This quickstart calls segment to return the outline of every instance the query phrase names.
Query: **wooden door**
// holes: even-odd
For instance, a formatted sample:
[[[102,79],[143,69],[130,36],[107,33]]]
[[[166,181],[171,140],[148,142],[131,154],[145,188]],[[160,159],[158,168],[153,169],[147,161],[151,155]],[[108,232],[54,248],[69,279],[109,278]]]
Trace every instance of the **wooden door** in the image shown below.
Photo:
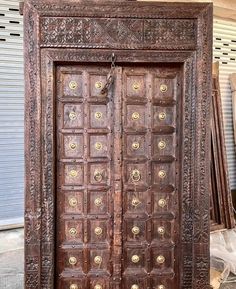
[[[106,94],[101,92],[106,82],[109,68],[96,66],[58,66],[57,71],[57,162],[57,260],[58,288],[85,289],[83,288],[105,289],[112,288],[113,279],[120,275],[120,287],[125,289],[166,288],[179,288],[176,284],[178,277],[178,241],[179,219],[178,209],[179,195],[178,184],[179,170],[178,163],[179,147],[178,142],[179,118],[181,114],[182,92],[181,68],[177,66],[162,66],[158,67],[146,66],[117,67],[112,85]]]

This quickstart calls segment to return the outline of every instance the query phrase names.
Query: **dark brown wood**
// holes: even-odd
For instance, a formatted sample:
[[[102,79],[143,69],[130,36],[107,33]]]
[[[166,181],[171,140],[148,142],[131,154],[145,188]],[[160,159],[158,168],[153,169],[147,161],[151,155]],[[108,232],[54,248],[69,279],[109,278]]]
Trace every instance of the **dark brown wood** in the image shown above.
[[[153,3],[134,1],[46,1],[27,0],[24,5],[25,36],[26,124],[26,151],[25,273],[25,289],[77,289],[126,289],[163,288],[184,289],[209,289],[209,239],[210,129],[212,9],[212,4]],[[100,94],[110,69],[112,52],[117,57],[113,83],[106,94]]]
[[[226,228],[230,229],[235,227],[235,223],[233,209],[231,192],[229,184],[228,172],[227,163],[225,143],[224,136],[223,115],[222,110],[220,90],[219,79],[219,63],[215,63],[213,64],[212,101],[212,108],[213,112],[212,125],[212,142],[211,165],[211,230],[217,230]]]

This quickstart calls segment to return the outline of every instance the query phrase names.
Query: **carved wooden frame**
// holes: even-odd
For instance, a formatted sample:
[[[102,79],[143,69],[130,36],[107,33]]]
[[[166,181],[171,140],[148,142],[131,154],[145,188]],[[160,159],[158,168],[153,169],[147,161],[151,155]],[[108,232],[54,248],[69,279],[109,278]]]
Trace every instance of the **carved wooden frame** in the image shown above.
[[[55,180],[54,175],[55,165],[54,136],[55,130],[54,121],[55,117],[53,107],[55,87],[54,80],[55,65],[60,62],[110,62],[111,51],[116,53],[117,62],[122,63],[138,62],[143,63],[177,62],[183,64],[185,78],[184,80],[185,94],[182,121],[182,150],[183,154],[181,168],[182,204],[180,209],[181,221],[181,229],[180,236],[182,257],[179,261],[182,279],[179,284],[182,289],[209,289],[209,178],[210,128],[211,71],[212,8],[212,4],[187,4],[134,2],[126,3],[118,3],[90,1],[85,3],[77,1],[58,4],[54,1],[44,1],[29,0],[24,4],[25,38],[25,71],[26,91],[25,114],[25,167],[26,171],[25,192],[26,199],[25,222],[25,289],[54,289],[54,229],[55,221],[54,202]],[[149,44],[137,44],[127,43],[122,46],[116,43],[106,43],[105,48],[95,44],[78,43],[72,46],[67,43],[42,43],[41,17],[55,17],[59,15],[66,17],[87,17],[128,18],[143,19],[184,18],[193,19],[196,26],[196,35],[191,43],[161,44],[151,39]],[[153,48],[147,52],[148,47]]]

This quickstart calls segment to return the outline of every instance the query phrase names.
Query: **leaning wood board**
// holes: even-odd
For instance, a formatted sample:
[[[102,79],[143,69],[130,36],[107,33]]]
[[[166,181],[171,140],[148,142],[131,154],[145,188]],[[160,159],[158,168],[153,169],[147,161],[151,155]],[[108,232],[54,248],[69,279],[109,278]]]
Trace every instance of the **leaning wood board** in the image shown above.
[[[25,141],[26,176],[25,245],[25,289],[171,289],[209,289],[209,230],[210,124],[212,25],[212,5],[204,3],[163,3],[127,1],[85,1],[27,0],[20,8],[24,16],[25,68]],[[110,71],[112,53],[116,56],[112,82],[106,93],[101,93]]]

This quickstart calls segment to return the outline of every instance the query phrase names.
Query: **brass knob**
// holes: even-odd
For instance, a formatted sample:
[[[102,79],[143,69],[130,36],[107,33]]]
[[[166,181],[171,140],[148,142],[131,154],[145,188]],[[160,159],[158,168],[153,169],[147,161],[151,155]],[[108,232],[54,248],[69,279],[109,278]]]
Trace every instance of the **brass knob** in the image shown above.
[[[159,255],[156,259],[157,263],[162,264],[165,262],[165,257],[163,255]]]
[[[133,284],[131,287],[131,289],[139,289],[139,286],[137,284]]]
[[[94,204],[98,207],[102,205],[102,198],[98,197],[100,198],[96,198],[94,201]]]
[[[101,81],[97,81],[95,84],[95,88],[97,89],[101,89],[102,87],[102,82]]]
[[[76,257],[70,257],[69,260],[69,264],[74,265],[76,265],[77,261]]]
[[[75,143],[70,143],[69,145],[70,149],[75,150],[77,148],[77,144]]]
[[[160,285],[156,288],[161,289],[165,289],[167,288],[163,285]]]
[[[103,288],[100,284],[96,284],[94,287],[94,289],[102,289]]]
[[[77,118],[77,114],[74,112],[70,112],[69,115],[70,120],[75,120]]]
[[[138,150],[140,148],[140,144],[138,142],[134,142],[132,145],[132,147],[134,150]]]
[[[140,88],[140,84],[136,82],[132,85],[133,90],[139,90]]]
[[[77,284],[71,284],[70,287],[70,289],[78,289],[79,288]]]
[[[165,112],[161,112],[160,114],[159,112],[159,119],[161,120],[165,120],[166,118],[166,113]]]
[[[133,255],[131,259],[133,263],[138,263],[140,261],[140,257],[137,255]]]
[[[69,231],[69,232],[71,236],[75,236],[77,234],[77,230],[75,228],[71,228]]]
[[[166,177],[166,171],[165,170],[161,170],[158,172],[158,176],[163,179],[164,178]]]
[[[95,264],[99,264],[98,265],[102,263],[102,257],[100,256],[96,256],[94,259]]]
[[[95,181],[100,182],[101,182],[103,178],[102,173],[103,172],[98,171],[97,169],[94,173],[94,177]]]
[[[69,198],[69,205],[72,207],[76,207],[77,205],[77,199],[73,197],[71,198]]]
[[[161,199],[158,201],[158,205],[163,208],[167,205],[167,201],[165,199]]]
[[[95,149],[97,150],[101,150],[103,146],[102,147],[102,143],[98,142],[96,142],[95,145]]]
[[[140,114],[138,112],[134,112],[132,115],[132,119],[135,120],[141,119],[140,118]]]
[[[98,234],[98,236],[102,234],[103,231],[101,227],[96,227],[94,231],[97,236]]]
[[[166,92],[168,88],[166,84],[161,84],[160,87],[160,91],[162,92]]]
[[[161,227],[158,227],[158,232],[160,235],[164,235],[165,233],[165,228],[163,226],[159,226]]]
[[[78,86],[77,82],[75,81],[70,81],[69,86],[69,87],[71,90],[75,90]]]
[[[132,228],[132,232],[134,235],[138,235],[140,232],[140,231],[139,227],[135,226]]]
[[[164,141],[160,141],[158,144],[159,149],[163,150],[163,148],[164,150],[166,146],[166,142]]]
[[[140,181],[141,177],[140,171],[136,169],[134,170],[133,171],[132,169],[131,176],[133,182],[137,182]]]
[[[78,173],[76,170],[71,170],[69,174],[71,177],[77,177]]]
[[[103,115],[101,112],[95,112],[95,118],[97,119],[101,119]]]
[[[132,205],[136,207],[141,203],[138,198],[133,198],[132,201]]]

